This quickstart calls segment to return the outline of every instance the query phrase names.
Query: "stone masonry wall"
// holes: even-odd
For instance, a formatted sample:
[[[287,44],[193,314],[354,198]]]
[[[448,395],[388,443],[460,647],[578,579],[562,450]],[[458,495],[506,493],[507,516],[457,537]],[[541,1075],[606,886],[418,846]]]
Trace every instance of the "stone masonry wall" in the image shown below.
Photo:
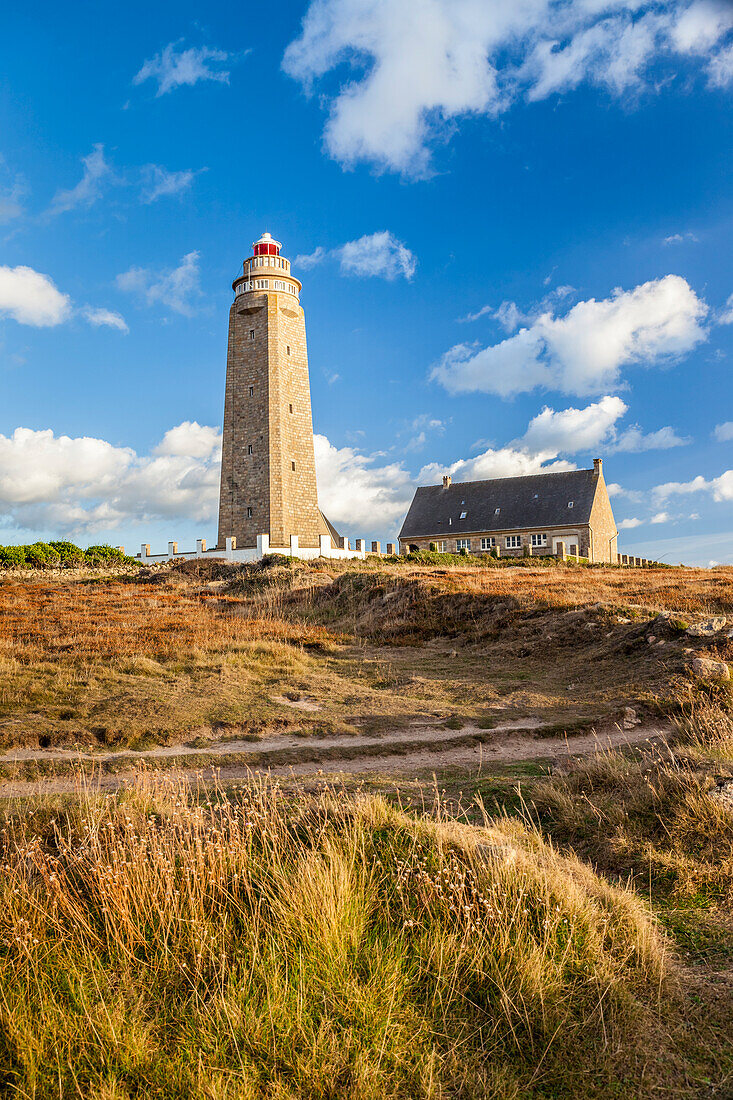
[[[218,544],[223,547],[227,537],[235,536],[240,547],[256,546],[256,534],[268,531],[270,503],[269,444],[269,418],[268,321],[267,294],[251,293],[236,299],[230,310],[228,351],[223,432]],[[252,515],[248,517],[247,512],[251,507]],[[247,453],[251,445],[253,454]]]
[[[590,527],[592,535],[592,561],[617,563],[617,529],[602,470],[599,466],[596,493],[594,499],[590,517]]]
[[[459,539],[470,539],[470,553],[474,554],[491,553],[480,549],[480,541],[482,537],[494,537],[501,557],[522,557],[524,553],[524,546],[531,543],[531,531],[512,530],[481,532],[460,534]],[[589,534],[588,527],[581,524],[570,527],[543,528],[541,533],[547,535],[547,545],[543,547],[531,547],[533,556],[553,555],[554,539],[562,540],[569,554],[571,545],[577,545],[579,557],[587,557],[589,548]],[[439,536],[421,537],[400,540],[400,553],[407,553],[410,546],[417,546],[419,550],[429,550],[431,543],[446,542],[446,552],[457,553],[457,536]],[[505,544],[506,535],[521,535],[522,546],[518,548],[507,548]]]
[[[270,536],[272,545],[286,545],[292,533],[298,535],[300,546],[317,548],[323,527],[318,508],[309,377],[304,312],[289,294],[269,293],[268,298],[270,377]]]
[[[234,536],[239,547],[255,547],[257,535],[267,533],[273,546],[288,546],[291,535],[297,535],[302,547],[319,547],[319,535],[325,532],[318,509],[304,312],[292,294],[270,291],[251,291],[237,296],[230,313],[222,452],[218,545],[223,548],[227,537]]]

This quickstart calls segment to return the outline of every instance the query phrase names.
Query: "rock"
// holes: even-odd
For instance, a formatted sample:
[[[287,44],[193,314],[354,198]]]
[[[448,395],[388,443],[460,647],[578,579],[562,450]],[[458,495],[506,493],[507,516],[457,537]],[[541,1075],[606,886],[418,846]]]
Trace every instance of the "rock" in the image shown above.
[[[696,637],[708,637],[722,630],[726,625],[727,619],[723,616],[713,616],[713,617],[691,625],[687,629],[686,633],[691,636]]]
[[[653,645],[656,641],[657,640],[655,635],[651,635],[647,636],[647,643],[651,645]]]
[[[722,679],[726,680],[730,679],[730,671],[728,666],[725,662],[715,659],[698,657],[693,659],[690,666],[694,674],[703,679]]]
[[[624,708],[624,713],[622,723],[623,730],[631,730],[641,724],[641,720],[638,716],[635,708],[628,706]]]

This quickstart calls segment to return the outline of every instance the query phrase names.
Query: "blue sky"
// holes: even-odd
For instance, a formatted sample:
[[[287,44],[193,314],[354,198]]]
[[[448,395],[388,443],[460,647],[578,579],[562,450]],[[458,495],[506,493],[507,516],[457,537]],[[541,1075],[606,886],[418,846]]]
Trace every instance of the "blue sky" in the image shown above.
[[[315,0],[238,8],[223,4],[15,5],[3,15],[0,156],[0,543],[57,536],[127,545],[215,537],[227,322],[232,278],[263,229],[278,237],[303,282],[321,503],[334,522],[352,536],[394,538],[416,485],[434,482],[448,469],[457,480],[583,466],[602,454],[624,550],[686,562],[733,561],[733,277],[733,206],[730,183],[733,71],[733,5],[712,0]]]

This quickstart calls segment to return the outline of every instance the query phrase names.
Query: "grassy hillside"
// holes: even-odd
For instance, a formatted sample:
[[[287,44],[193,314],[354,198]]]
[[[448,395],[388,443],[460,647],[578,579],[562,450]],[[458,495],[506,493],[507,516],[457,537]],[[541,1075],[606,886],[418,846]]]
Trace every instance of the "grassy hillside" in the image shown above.
[[[0,585],[0,747],[141,747],[239,735],[257,737],[271,730],[316,734],[404,728],[416,720],[490,726],[500,720],[528,720],[569,731],[618,720],[629,703],[657,711],[674,706],[677,679],[685,670],[691,648],[714,655],[729,642],[722,634],[712,639],[688,636],[689,622],[714,613],[733,614],[733,570],[635,570],[570,568],[435,568],[405,565],[340,568],[331,563],[281,564],[230,569],[209,565],[202,576],[197,563],[122,577],[24,577],[9,573]]]
[[[301,564],[277,562],[237,570],[192,564],[123,576],[9,576],[0,582],[0,730],[11,759],[0,779],[0,1095],[33,1098],[651,1100],[733,1095],[733,706],[730,679],[694,675],[691,664],[699,656],[730,662],[733,629],[733,571]],[[157,766],[108,757],[111,749],[147,746]],[[617,748],[604,750],[579,731],[615,727]],[[279,763],[280,776],[247,771],[247,763]],[[81,744],[87,754],[80,769],[66,750]],[[89,758],[119,774],[89,771]],[[647,740],[645,722],[666,733]]]

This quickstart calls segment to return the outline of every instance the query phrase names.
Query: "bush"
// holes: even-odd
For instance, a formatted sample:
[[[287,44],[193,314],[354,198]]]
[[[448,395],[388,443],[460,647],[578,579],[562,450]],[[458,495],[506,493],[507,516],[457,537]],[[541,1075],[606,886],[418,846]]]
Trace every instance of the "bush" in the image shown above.
[[[74,544],[68,541],[52,541],[48,544],[58,553],[60,564],[66,568],[82,565],[84,561],[84,552]]]
[[[84,559],[88,565],[97,565],[120,564],[128,560],[122,551],[105,544],[90,546],[84,553]]]
[[[24,548],[26,561],[30,565],[35,568],[49,567],[58,564],[60,560],[59,553],[49,544],[41,541],[28,545]]]
[[[5,546],[0,548],[0,566],[7,568],[15,568],[24,566],[26,562],[25,548],[22,546]]]

